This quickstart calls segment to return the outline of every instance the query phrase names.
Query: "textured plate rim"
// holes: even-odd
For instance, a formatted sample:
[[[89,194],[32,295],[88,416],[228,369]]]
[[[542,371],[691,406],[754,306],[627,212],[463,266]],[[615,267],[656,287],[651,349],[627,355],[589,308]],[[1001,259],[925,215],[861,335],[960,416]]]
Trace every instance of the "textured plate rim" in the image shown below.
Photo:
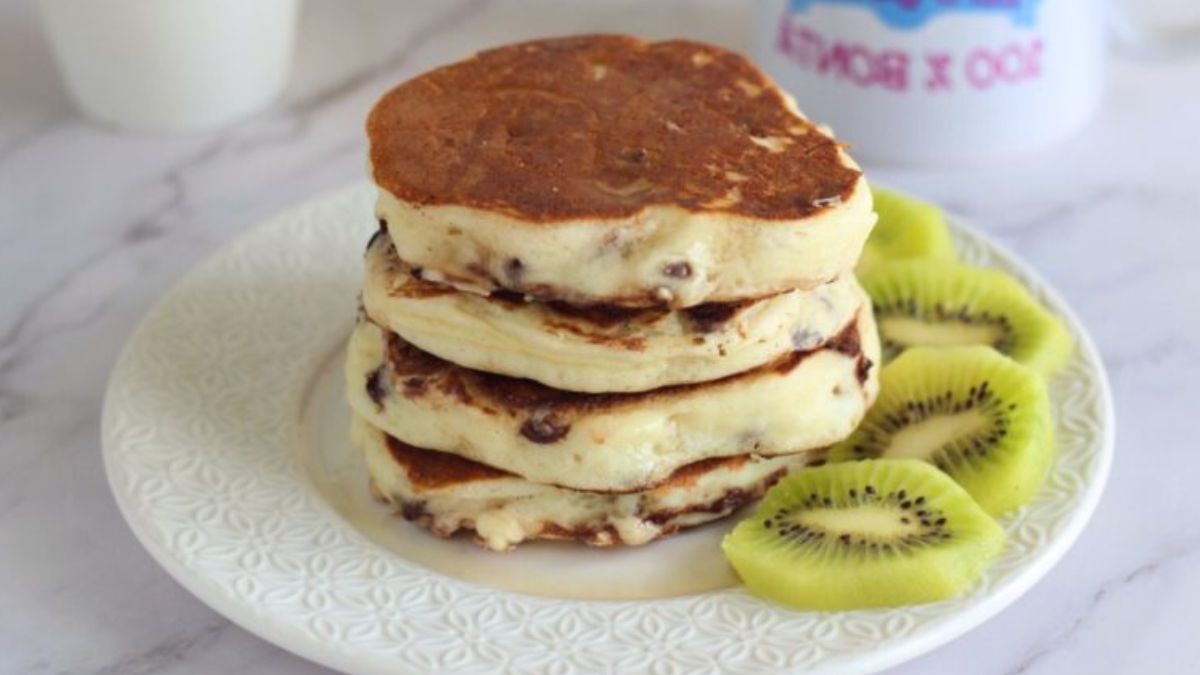
[[[915,658],[957,638],[991,618],[1022,596],[1054,567],[1078,539],[1096,509],[1111,472],[1115,441],[1114,405],[1106,370],[1092,337],[1059,292],[1010,249],[959,217],[947,216],[956,238],[974,241],[1016,270],[1052,307],[1068,325],[1081,358],[1088,363],[1099,413],[1100,431],[1093,451],[1094,473],[1055,538],[1004,585],[973,605],[951,611],[952,618],[942,625],[870,651],[816,666],[802,672],[877,672]],[[122,491],[115,475],[119,468],[113,435],[113,394],[120,384],[137,341],[149,323],[173,303],[192,279],[266,228],[296,219],[312,208],[348,198],[347,194],[365,189],[360,184],[319,195],[263,221],[208,255],[173,285],[145,315],[129,337],[109,376],[102,413],[101,438],[106,476],[118,508],[137,540],[173,579],[208,606],[246,630],[278,646],[319,664],[352,672],[380,672],[384,662],[361,655],[334,650],[271,614],[262,612],[212,585],[203,572],[178,559],[152,531],[152,520],[139,513],[135,495]],[[399,662],[387,662],[388,671],[395,672]],[[338,518],[326,504],[321,505],[334,519]],[[297,488],[311,491],[311,487],[300,483]],[[776,613],[787,611],[764,605]]]

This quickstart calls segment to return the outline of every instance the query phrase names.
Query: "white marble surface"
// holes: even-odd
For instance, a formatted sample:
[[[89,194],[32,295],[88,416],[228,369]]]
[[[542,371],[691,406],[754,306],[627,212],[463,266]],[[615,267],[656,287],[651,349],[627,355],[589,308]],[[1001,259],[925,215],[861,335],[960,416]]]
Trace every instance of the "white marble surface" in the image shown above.
[[[129,138],[86,125],[72,111],[56,78],[31,2],[0,1],[0,673],[315,673],[324,671],[237,628],[182,590],[144,554],[122,522],[105,484],[98,445],[98,421],[104,381],[126,337],[157,297],[199,259],[264,216],[363,175],[362,118],[373,99],[391,82],[484,45],[540,34],[604,30],[692,36],[743,48],[747,38],[747,2],[385,2],[309,2],[302,26],[296,74],[284,101],[252,119],[223,131],[168,138]],[[1200,414],[1200,275],[1194,271],[1200,244],[1200,61],[1115,62],[1103,113],[1082,135],[1043,154],[984,168],[916,172],[872,170],[872,176],[927,195],[982,225],[1034,263],[1072,302],[1102,347],[1117,397],[1118,451],[1110,485],[1094,520],[1066,559],[1022,600],[966,637],[898,669],[897,673],[1200,673],[1200,518],[1200,450],[1186,425]],[[1162,0],[1153,5],[1159,18],[1197,13],[1191,0]]]

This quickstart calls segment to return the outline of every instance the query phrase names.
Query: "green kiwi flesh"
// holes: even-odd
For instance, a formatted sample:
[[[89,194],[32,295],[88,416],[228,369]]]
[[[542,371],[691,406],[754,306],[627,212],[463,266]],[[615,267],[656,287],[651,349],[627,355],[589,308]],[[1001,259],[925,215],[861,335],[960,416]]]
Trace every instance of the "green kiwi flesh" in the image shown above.
[[[769,491],[753,515],[740,523],[721,543],[725,554],[751,593],[796,609],[839,610],[898,606],[936,601],[956,596],[971,586],[1003,548],[1004,532],[959,485],[926,463],[914,460],[877,460],[806,468],[783,479]]]
[[[1000,271],[944,261],[920,261],[906,260],[878,266],[862,277],[861,282],[872,299],[881,338],[885,363],[911,346],[988,345],[1046,375],[1051,375],[1065,364],[1072,351],[1072,341],[1064,325],[1040,305],[1017,281]]]
[[[962,485],[989,515],[1000,516],[1028,502],[1041,484],[1053,454],[1053,423],[1044,379],[1034,371],[989,348],[976,346],[943,348],[918,347],[908,350],[880,372],[880,396],[856,430],[830,452],[829,462],[883,458],[907,458],[928,461]]]
[[[873,186],[872,191],[874,206],[878,219],[865,245],[856,270],[860,274],[891,260],[917,258],[956,260],[954,248],[942,212],[934,205]]]

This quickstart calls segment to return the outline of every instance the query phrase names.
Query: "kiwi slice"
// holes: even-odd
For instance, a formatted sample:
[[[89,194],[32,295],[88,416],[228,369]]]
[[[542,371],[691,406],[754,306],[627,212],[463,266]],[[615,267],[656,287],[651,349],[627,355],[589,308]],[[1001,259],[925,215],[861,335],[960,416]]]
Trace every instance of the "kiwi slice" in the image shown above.
[[[1003,547],[1004,532],[959,485],[926,463],[914,460],[880,460],[830,465],[801,470],[783,479],[767,493],[754,515],[739,523],[721,544],[725,554],[752,594],[799,609],[838,610],[896,606],[936,601],[957,595],[971,585]]]
[[[964,487],[988,514],[1001,515],[1026,503],[1040,486],[1053,453],[1053,424],[1044,380],[1036,372],[987,347],[911,348],[880,372],[880,396],[855,432],[831,451],[829,461],[884,458],[912,458],[929,461]]]
[[[861,282],[872,299],[881,338],[885,363],[912,346],[987,345],[1046,375],[1051,375],[1065,364],[1072,350],[1072,340],[1064,325],[1046,310],[1015,280],[1001,271],[974,267],[954,262],[906,260],[881,265],[862,277]]]
[[[857,272],[862,274],[879,265],[892,260],[914,258],[955,260],[956,256],[942,212],[934,205],[879,188],[872,188],[875,211],[878,215],[878,220],[865,245],[857,267]]]

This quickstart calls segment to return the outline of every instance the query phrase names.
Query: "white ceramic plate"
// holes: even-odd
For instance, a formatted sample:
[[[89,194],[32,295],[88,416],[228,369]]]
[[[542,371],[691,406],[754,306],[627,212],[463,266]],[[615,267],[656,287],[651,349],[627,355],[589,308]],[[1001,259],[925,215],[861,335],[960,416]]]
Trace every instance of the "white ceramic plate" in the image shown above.
[[[1076,357],[1052,385],[1060,452],[1046,485],[1031,505],[1004,522],[1010,538],[1007,550],[972,593],[952,601],[902,609],[821,614],[788,611],[757,600],[738,588],[716,544],[733,521],[714,524],[641,549],[597,550],[565,544],[534,544],[507,555],[488,553],[463,540],[441,541],[391,515],[366,495],[366,473],[346,437],[348,413],[341,397],[340,350],[353,321],[362,250],[375,225],[371,188],[362,185],[307,204],[257,227],[196,268],[152,311],[131,339],[111,378],[103,418],[103,446],[111,488],[132,530],[158,562],[193,594],[246,629],[314,661],[355,673],[518,672],[563,674],[602,671],[671,673],[868,672],[880,670],[943,644],[997,613],[1043,576],[1075,540],[1097,503],[1110,465],[1113,433],[1111,400],[1105,375],[1090,339],[1058,296],[1016,259],[970,228],[953,226],[964,259],[1008,270],[1067,321],[1078,343]]]

